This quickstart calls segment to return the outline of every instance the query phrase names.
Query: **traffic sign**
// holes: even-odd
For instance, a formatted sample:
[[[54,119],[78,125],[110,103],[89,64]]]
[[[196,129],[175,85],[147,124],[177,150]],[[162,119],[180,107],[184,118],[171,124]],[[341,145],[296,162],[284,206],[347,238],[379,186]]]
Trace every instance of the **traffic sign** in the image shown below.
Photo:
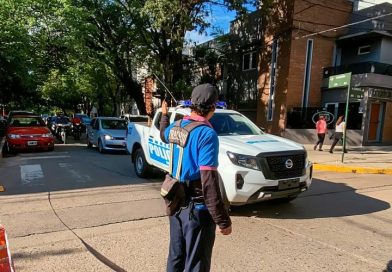
[[[334,88],[345,87],[349,86],[351,79],[351,73],[346,73],[344,74],[335,75],[330,77],[329,78],[329,83],[328,88]]]

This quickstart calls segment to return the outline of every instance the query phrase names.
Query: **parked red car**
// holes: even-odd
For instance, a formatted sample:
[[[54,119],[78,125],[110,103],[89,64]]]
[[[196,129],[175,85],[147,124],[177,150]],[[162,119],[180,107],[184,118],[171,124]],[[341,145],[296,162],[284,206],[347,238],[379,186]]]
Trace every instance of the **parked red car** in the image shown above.
[[[55,138],[47,127],[41,117],[37,116],[27,115],[16,115],[11,117],[11,120],[8,120],[8,125],[6,131],[6,151],[10,152],[18,150],[22,150],[39,149],[53,151]]]

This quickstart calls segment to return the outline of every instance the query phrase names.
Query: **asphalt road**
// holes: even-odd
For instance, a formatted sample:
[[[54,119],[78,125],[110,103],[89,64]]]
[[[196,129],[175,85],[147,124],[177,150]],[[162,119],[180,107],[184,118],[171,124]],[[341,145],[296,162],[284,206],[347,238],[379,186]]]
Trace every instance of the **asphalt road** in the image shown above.
[[[135,176],[129,156],[125,154],[99,154],[97,150],[87,148],[83,145],[59,145],[54,152],[23,153],[0,160],[0,185],[5,186],[5,192],[0,193],[0,222],[6,226],[14,259],[16,271],[165,271],[168,242],[168,221],[164,214],[163,205],[159,195],[160,174],[149,180],[140,179]],[[320,172],[316,174],[311,189],[290,204],[264,203],[237,208],[232,212],[233,235],[224,237],[218,234],[213,255],[212,271],[383,271],[392,259],[392,181],[390,176],[347,174]]]

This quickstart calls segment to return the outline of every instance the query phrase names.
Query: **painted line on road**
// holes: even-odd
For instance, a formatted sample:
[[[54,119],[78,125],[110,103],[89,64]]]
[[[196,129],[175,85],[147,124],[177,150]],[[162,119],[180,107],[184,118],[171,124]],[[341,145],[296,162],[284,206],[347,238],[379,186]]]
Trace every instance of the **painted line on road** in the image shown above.
[[[32,157],[20,158],[21,161],[30,160],[34,160],[51,159],[55,159],[66,158],[70,158],[71,156],[62,155],[60,156],[44,156]]]
[[[392,175],[392,168],[375,168],[367,167],[349,166],[329,165],[323,164],[319,164],[315,163],[313,164],[314,170],[316,170],[334,172],[350,173],[367,174],[377,174]]]
[[[73,179],[77,182],[85,183],[86,182],[91,181],[91,177],[88,175],[84,175],[80,174],[75,170],[71,168],[73,167],[71,163],[58,163],[59,167],[67,170],[71,175]]]
[[[25,184],[29,184],[38,180],[44,178],[44,175],[40,164],[36,164],[32,165],[20,165],[22,183]]]
[[[53,156],[63,154],[69,154],[69,152],[67,151],[54,151],[50,152],[45,152],[42,154],[51,154],[51,156]],[[37,153],[22,153],[18,155],[21,157],[33,157],[37,156]]]

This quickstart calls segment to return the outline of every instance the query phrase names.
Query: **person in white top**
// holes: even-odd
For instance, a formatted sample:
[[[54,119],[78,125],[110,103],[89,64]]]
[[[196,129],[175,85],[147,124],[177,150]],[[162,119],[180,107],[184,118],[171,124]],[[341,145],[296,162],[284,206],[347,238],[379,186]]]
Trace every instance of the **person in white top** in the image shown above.
[[[345,120],[344,122],[344,117],[342,114],[338,119],[336,123],[335,132],[333,136],[333,142],[329,151],[329,153],[333,153],[334,148],[338,142],[338,141],[342,139],[345,132],[346,124]],[[344,153],[347,153],[347,150],[344,150]]]

